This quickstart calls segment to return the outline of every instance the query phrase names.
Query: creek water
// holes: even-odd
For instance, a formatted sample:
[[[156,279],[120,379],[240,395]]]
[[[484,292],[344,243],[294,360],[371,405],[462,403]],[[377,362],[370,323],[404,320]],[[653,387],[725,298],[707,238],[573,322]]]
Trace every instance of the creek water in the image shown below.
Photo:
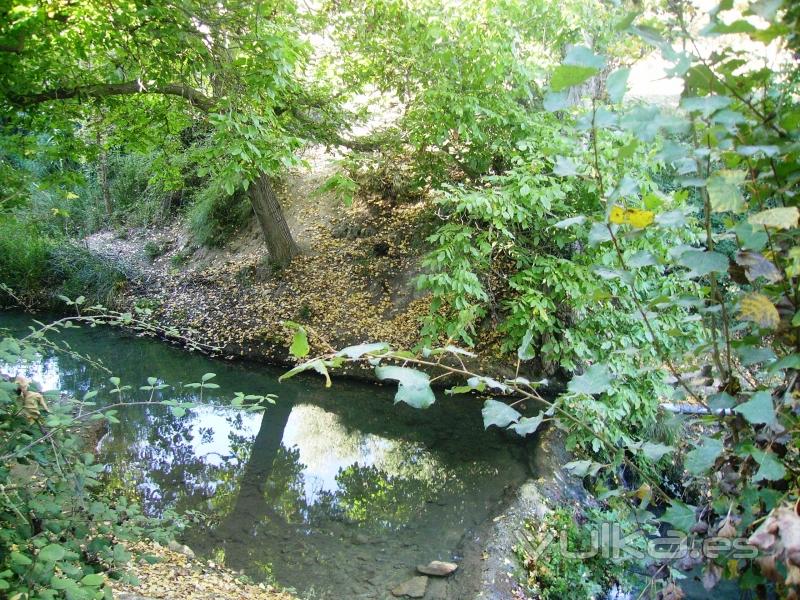
[[[169,508],[192,518],[182,538],[196,553],[263,581],[270,578],[311,598],[390,598],[390,588],[414,575],[415,565],[432,560],[458,560],[461,545],[500,510],[506,498],[528,475],[526,446],[482,426],[479,401],[437,394],[437,403],[425,412],[392,402],[395,389],[334,379],[332,388],[313,378],[299,377],[278,383],[281,370],[254,364],[224,362],[106,327],[70,329],[52,338],[68,342],[73,350],[103,362],[123,383],[132,386],[127,399],[144,401],[149,393],[138,390],[151,376],[168,385],[160,398],[199,401],[197,389],[182,387],[213,371],[218,389],[204,391],[201,405],[178,418],[164,406],[135,406],[123,409],[99,445],[100,458],[108,464],[108,483],[136,494],[149,515],[158,515]],[[31,363],[11,367],[47,390],[57,389],[80,398],[87,390],[99,390],[96,402],[114,402],[107,372],[64,354],[51,353]],[[238,391],[250,394],[276,394],[279,399],[260,414],[231,407],[230,401]],[[30,316],[0,311],[0,328],[21,331],[30,324]]]

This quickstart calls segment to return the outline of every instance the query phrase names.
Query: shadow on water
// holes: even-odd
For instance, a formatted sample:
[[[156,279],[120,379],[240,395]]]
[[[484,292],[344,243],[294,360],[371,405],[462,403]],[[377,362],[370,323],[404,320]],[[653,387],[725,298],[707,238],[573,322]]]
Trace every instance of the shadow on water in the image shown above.
[[[388,588],[412,575],[416,563],[456,558],[461,540],[497,512],[508,491],[515,489],[527,476],[524,447],[493,431],[483,431],[478,401],[439,396],[437,403],[425,412],[392,403],[393,389],[340,380],[329,389],[314,379],[299,378],[278,384],[279,370],[259,365],[223,362],[106,328],[67,330],[62,336],[75,350],[103,361],[124,384],[132,385],[131,400],[147,398],[139,389],[151,375],[170,385],[162,397],[197,401],[196,390],[181,386],[214,371],[219,390],[206,390],[202,405],[179,419],[162,406],[126,407],[101,445],[102,458],[109,463],[108,485],[137,493],[148,513],[156,515],[167,508],[202,516],[185,534],[185,541],[197,552],[260,580],[273,576],[277,582],[321,598],[389,598]],[[78,396],[91,389],[99,389],[98,402],[110,402],[108,374],[64,355],[49,355],[34,364],[17,367],[45,389],[59,389]],[[233,409],[228,401],[237,392],[278,395],[277,403],[262,414]],[[29,317],[0,312],[0,328],[23,329]]]

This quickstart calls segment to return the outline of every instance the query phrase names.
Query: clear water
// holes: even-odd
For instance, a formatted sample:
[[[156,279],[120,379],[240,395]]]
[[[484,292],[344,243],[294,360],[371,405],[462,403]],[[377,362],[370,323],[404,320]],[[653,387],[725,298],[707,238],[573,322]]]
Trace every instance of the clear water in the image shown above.
[[[392,404],[393,389],[337,379],[329,390],[314,378],[297,378],[278,384],[280,370],[253,364],[223,362],[106,328],[67,330],[61,337],[75,350],[100,360],[136,391],[151,375],[170,385],[163,396],[196,400],[196,390],[180,387],[213,371],[220,390],[207,390],[201,406],[179,419],[162,406],[126,407],[100,445],[102,458],[110,464],[109,484],[136,491],[148,513],[158,514],[167,507],[199,513],[183,538],[195,552],[260,580],[268,578],[315,598],[390,598],[389,589],[413,575],[416,564],[433,560],[458,560],[461,543],[474,534],[476,526],[495,515],[507,497],[528,475],[525,446],[494,431],[483,431],[478,400],[450,398],[438,393],[438,402],[426,412]],[[13,367],[42,386],[79,395],[90,389],[101,389],[98,402],[110,402],[108,374],[64,355],[47,355],[34,364]],[[261,415],[231,408],[229,401],[236,392],[279,395],[278,402]],[[26,315],[0,312],[0,327],[21,330],[30,320]],[[145,399],[144,392],[132,391],[130,399]]]

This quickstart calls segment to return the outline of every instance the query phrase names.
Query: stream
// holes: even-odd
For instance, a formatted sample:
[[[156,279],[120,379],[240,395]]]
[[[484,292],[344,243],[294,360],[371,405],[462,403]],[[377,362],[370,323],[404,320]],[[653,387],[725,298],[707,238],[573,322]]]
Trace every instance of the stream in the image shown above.
[[[199,555],[246,574],[258,581],[271,580],[314,599],[391,598],[390,589],[413,576],[415,565],[433,560],[459,560],[463,544],[477,535],[479,526],[494,517],[529,473],[526,444],[483,429],[479,401],[437,394],[437,404],[424,411],[393,403],[394,388],[335,378],[331,389],[317,378],[301,376],[279,383],[280,369],[250,363],[221,361],[107,327],[83,327],[51,337],[67,341],[74,350],[105,363],[124,385],[132,385],[128,400],[146,400],[149,393],[138,390],[151,376],[168,385],[161,398],[199,401],[197,389],[182,387],[213,371],[218,389],[204,391],[202,405],[177,418],[164,406],[136,406],[123,409],[99,445],[100,459],[108,464],[107,485],[136,494],[148,515],[160,515],[168,508],[190,517],[191,524],[181,538]],[[80,397],[90,389],[100,390],[96,402],[114,402],[108,373],[64,354],[47,354],[32,364],[4,367],[26,376],[47,391],[56,389]],[[231,407],[230,400],[239,391],[249,394],[277,394],[278,400],[261,414]],[[0,328],[21,332],[31,323],[28,315],[0,311]],[[453,597],[439,580],[426,596]],[[455,578],[468,579],[470,574],[458,571]]]

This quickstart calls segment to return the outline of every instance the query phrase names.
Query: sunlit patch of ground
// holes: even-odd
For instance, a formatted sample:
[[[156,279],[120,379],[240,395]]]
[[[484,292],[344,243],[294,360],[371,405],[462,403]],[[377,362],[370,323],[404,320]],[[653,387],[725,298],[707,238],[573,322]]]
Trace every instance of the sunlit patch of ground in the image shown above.
[[[189,558],[184,554],[173,552],[162,546],[149,542],[140,542],[130,548],[140,555],[146,555],[152,563],[142,558],[131,567],[131,572],[140,582],[138,586],[128,585],[114,582],[112,586],[116,598],[143,598],[156,600],[180,598],[184,600],[217,600],[221,598],[228,600],[295,600],[294,596],[263,583],[259,584],[246,583],[240,575],[217,565],[212,562]]]

